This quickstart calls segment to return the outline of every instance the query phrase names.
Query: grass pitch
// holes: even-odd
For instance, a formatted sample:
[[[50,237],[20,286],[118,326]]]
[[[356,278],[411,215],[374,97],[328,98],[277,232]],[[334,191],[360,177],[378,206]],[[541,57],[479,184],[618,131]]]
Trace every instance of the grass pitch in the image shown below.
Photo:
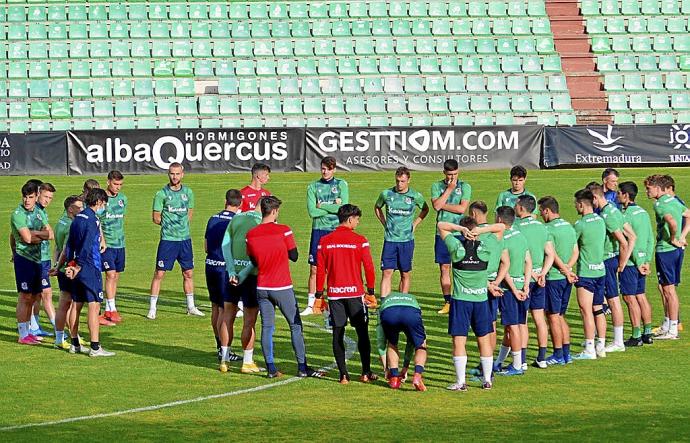
[[[278,381],[239,373],[239,364],[232,364],[229,374],[219,374],[209,319],[186,317],[179,268],[168,274],[163,284],[156,322],[145,320],[159,229],[150,221],[153,194],[168,181],[165,175],[126,177],[123,191],[131,200],[126,220],[127,268],[121,279],[117,303],[124,320],[120,326],[102,329],[102,344],[118,356],[108,359],[91,359],[54,350],[50,339],[43,346],[27,347],[16,344],[14,273],[8,259],[9,214],[21,200],[19,190],[26,177],[0,177],[0,207],[6,218],[0,246],[5,258],[0,261],[0,428],[37,424],[78,417],[105,415],[76,421],[0,431],[0,441],[69,440],[209,440],[234,439],[339,441],[348,440],[400,441],[519,440],[563,439],[568,440],[690,440],[690,389],[690,347],[686,338],[611,355],[603,360],[541,370],[532,368],[523,377],[497,378],[493,391],[484,392],[476,385],[463,394],[444,390],[454,379],[446,317],[435,314],[441,303],[437,267],[433,262],[434,211],[417,231],[412,290],[422,304],[430,351],[425,376],[429,392],[415,393],[409,383],[396,393],[380,382],[369,386],[354,382],[344,387],[337,384],[337,370],[331,371],[325,380],[290,380],[296,369],[286,324],[279,320],[276,336],[276,362],[287,376]],[[319,174],[274,173],[267,187],[284,201],[280,221],[293,226],[301,257],[291,270],[301,307],[306,303],[307,257],[310,223],[305,206],[306,185]],[[203,274],[203,234],[208,217],[222,209],[225,189],[247,185],[248,175],[189,175],[184,180],[195,191],[197,204],[192,229],[195,252],[197,302],[208,315],[210,311]],[[372,211],[378,192],[394,184],[393,172],[338,174],[350,182],[351,202],[363,208],[364,216],[359,231],[369,238],[376,263],[383,243],[383,231]],[[577,218],[572,203],[573,192],[599,176],[600,170],[530,171],[526,187],[539,196],[550,194],[558,197],[564,217],[572,222]],[[509,187],[506,170],[461,173],[473,188],[472,199],[484,199],[492,208],[498,193]],[[309,317],[305,330],[309,362],[315,366],[332,365],[331,336],[320,328],[322,317]],[[66,194],[78,193],[86,177],[40,177],[59,189],[49,212],[52,225],[58,220]],[[429,199],[431,182],[442,178],[441,173],[413,173],[411,185]],[[574,353],[583,335],[574,297],[568,313]],[[690,170],[673,169],[680,197],[689,199]],[[647,285],[656,324],[663,315],[654,278]],[[620,180],[634,180],[642,189],[642,179],[654,170],[624,169]],[[156,409],[156,405],[217,395],[223,396]],[[469,339],[470,366],[478,361],[477,348]],[[360,373],[357,354],[348,362],[352,375]],[[651,203],[641,191],[638,202],[651,212]],[[536,356],[535,342],[531,338],[528,362]],[[688,298],[684,283],[679,290],[682,305]],[[255,360],[263,363],[258,339]],[[118,416],[111,413],[144,407]],[[682,279],[689,280],[686,264]],[[43,312],[44,329],[50,329]],[[240,350],[238,338],[232,349]],[[374,342],[374,319],[370,334]]]

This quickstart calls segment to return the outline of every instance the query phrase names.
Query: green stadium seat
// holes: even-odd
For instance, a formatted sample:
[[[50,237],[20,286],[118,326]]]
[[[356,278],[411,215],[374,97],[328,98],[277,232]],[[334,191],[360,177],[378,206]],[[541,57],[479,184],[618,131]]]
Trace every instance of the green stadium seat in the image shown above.
[[[363,85],[365,94],[374,94],[383,93],[383,83],[381,78],[366,78]]]
[[[392,57],[387,57],[379,59],[379,68],[381,73],[386,74],[396,74],[399,72],[398,67],[398,63],[396,59]]]
[[[632,17],[628,19],[627,32],[632,34],[645,33],[647,32],[647,22],[646,18],[640,17]]]
[[[678,71],[678,61],[675,55],[659,55],[658,69],[664,71]]]
[[[685,34],[688,30],[686,23],[686,18],[682,17],[669,17],[667,20],[667,30],[669,33],[680,34]]]
[[[673,93],[671,96],[671,108],[674,110],[686,110],[690,109],[690,96],[686,93]]]
[[[92,80],[92,97],[110,97],[113,95],[112,84],[110,80]]]
[[[441,72],[448,74],[460,73],[461,71],[459,63],[459,60],[457,56],[453,57],[441,57]]]
[[[322,99],[319,97],[308,97],[304,99],[303,106],[304,110],[304,114],[311,115],[319,115],[324,113]]]
[[[138,117],[144,116],[145,117],[150,117],[155,116],[155,101],[148,99],[140,99],[135,101],[135,110]]]
[[[609,109],[612,111],[628,111],[627,96],[622,94],[609,94],[608,97]]]
[[[485,84],[485,80],[483,76],[470,75],[466,77],[466,87],[468,92],[485,92],[486,90]]]
[[[604,89],[608,91],[620,91],[624,90],[623,81],[623,74],[607,74],[604,78]]]
[[[635,114],[634,119],[634,124],[653,124],[654,122],[654,115],[650,113],[638,113],[640,114]]]
[[[657,15],[661,13],[659,6],[660,6],[658,0],[641,0],[641,11],[643,15]]]
[[[640,91],[645,90],[642,83],[642,79],[640,74],[624,74],[624,89],[628,91]]]
[[[164,116],[158,119],[158,128],[160,128],[164,129],[169,128],[173,129],[178,127],[178,121],[176,117],[168,117]]]
[[[466,84],[464,76],[456,75],[446,76],[446,88],[449,93],[453,93],[464,92],[466,91]]]
[[[472,96],[470,99],[470,109],[474,112],[489,112],[490,110],[489,100],[487,96]]]
[[[333,97],[325,99],[324,109],[326,114],[330,115],[339,114],[345,114],[343,99],[340,97]]]
[[[533,112],[553,112],[552,102],[550,96],[546,94],[533,94],[531,102]]]
[[[518,95],[516,96],[512,96],[511,101],[511,107],[514,113],[531,113],[532,109],[529,96],[523,95]]]
[[[564,94],[560,94],[553,97],[552,105],[554,110],[558,112],[568,111],[572,111],[572,106],[571,101],[569,96]]]
[[[592,49],[592,52],[597,53],[611,53],[611,46],[610,41],[608,37],[592,37],[592,41],[591,45]]]
[[[475,115],[474,120],[474,125],[477,126],[490,126],[494,125],[494,117],[491,115]]]
[[[457,53],[462,54],[466,54],[470,55],[476,53],[476,40],[472,39],[457,39]]]
[[[423,94],[424,92],[423,82],[421,77],[406,77],[404,80],[404,90],[406,94]]]
[[[522,76],[509,76],[507,79],[507,90],[511,92],[527,92],[526,78]]]
[[[215,96],[209,95],[199,97],[198,101],[199,111],[199,115],[206,116],[217,116],[219,113],[219,99]]]
[[[686,90],[685,79],[681,73],[669,73],[666,74],[664,83],[665,89],[672,90]]]
[[[386,102],[384,97],[370,97],[366,99],[366,109],[368,114],[387,114],[386,107]],[[380,124],[376,124],[376,126],[381,126]]]
[[[491,102],[490,100],[491,108],[491,112],[511,112],[510,103],[510,98],[505,95],[496,95],[491,97]]]
[[[528,77],[528,90],[532,92],[543,92],[548,90],[546,83],[546,78],[542,76],[537,76],[533,75]]]
[[[655,123],[660,124],[671,124],[675,123],[675,116],[671,113],[655,113],[654,120],[655,118]]]
[[[195,97],[183,97],[178,99],[178,107],[177,114],[183,116],[194,116],[198,115],[197,102]]]
[[[469,115],[455,115],[453,119],[453,124],[456,126],[471,126],[475,123],[474,122],[473,118]]]
[[[114,115],[117,117],[135,117],[134,106],[134,102],[131,100],[116,100],[114,106]]]
[[[35,119],[46,119],[50,117],[50,111],[48,102],[35,101],[30,104],[30,118]]]
[[[177,104],[175,98],[165,98],[163,99],[156,99],[156,116],[177,116]]]
[[[655,93],[650,96],[650,108],[655,111],[665,111],[670,110],[669,97],[666,93]]]
[[[649,104],[648,97],[645,95],[631,95],[629,101],[629,109],[633,111],[646,111],[650,109]]]
[[[401,114],[407,112],[407,108],[405,99],[401,97],[389,97],[387,101],[387,112],[390,114]]]
[[[51,118],[56,119],[64,119],[71,118],[72,115],[71,112],[70,102],[52,102],[50,106],[50,112]]]
[[[563,125],[572,126],[576,124],[576,116],[573,114],[559,114],[558,119],[558,125]]]

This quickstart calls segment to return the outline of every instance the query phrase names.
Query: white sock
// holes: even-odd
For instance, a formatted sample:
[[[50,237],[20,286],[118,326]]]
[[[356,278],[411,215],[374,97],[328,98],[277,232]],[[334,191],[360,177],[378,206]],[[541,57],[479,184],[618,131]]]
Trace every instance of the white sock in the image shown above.
[[[243,363],[245,364],[249,364],[253,363],[253,349],[246,349],[245,351],[244,349],[243,359]]]
[[[29,333],[29,331],[28,322],[20,322],[16,325],[18,326],[19,339],[24,339]]]
[[[465,356],[453,356],[453,362],[455,367],[456,373],[456,382],[461,385],[466,383],[466,367],[468,358],[465,354]]]
[[[585,342],[585,352],[590,353],[588,354],[593,354],[595,353],[594,340],[592,339],[586,339]]]
[[[62,344],[64,342],[64,338],[65,334],[64,331],[56,331],[55,334],[56,339],[55,340],[55,344],[58,345]]]
[[[55,327],[55,317],[51,318],[49,318],[49,320],[51,324],[53,327],[54,329]]]
[[[33,330],[38,330],[39,328],[39,316],[37,315],[32,315],[30,321],[30,329]]]
[[[113,312],[116,311],[115,303],[115,299],[106,299],[106,306],[105,310],[109,312]]]
[[[669,317],[665,317],[664,321],[662,325],[662,330],[664,331],[668,331],[670,328],[670,319]]]
[[[514,369],[519,370],[523,369],[522,368],[522,353],[521,349],[516,352],[511,352],[513,360],[512,364]]]
[[[597,337],[597,341],[596,342],[597,346],[604,347],[605,345],[605,337]]]
[[[157,305],[158,297],[157,295],[151,295],[150,298],[150,312],[154,312],[155,313],[157,309]]]
[[[187,308],[191,310],[192,309],[195,307],[194,298],[194,294],[186,294],[187,306]]]
[[[242,301],[238,301],[237,308],[238,306],[238,311],[243,311],[244,305],[243,307],[243,303]]]
[[[613,327],[614,337],[614,344],[621,346],[623,346],[624,342],[624,327],[622,326],[615,326]]]
[[[226,346],[221,346],[221,361],[227,361],[228,357],[228,347]]]
[[[491,382],[491,377],[493,366],[493,356],[485,357],[480,357],[480,363],[482,368],[483,376],[485,382]]]
[[[315,294],[313,293],[309,293],[308,296],[308,306],[309,308],[313,308],[315,301]]]
[[[498,356],[496,359],[496,362],[502,364],[505,360],[509,354],[511,348],[503,345],[501,345]]]
[[[670,320],[669,324],[669,328],[668,332],[673,335],[678,335],[678,320]]]

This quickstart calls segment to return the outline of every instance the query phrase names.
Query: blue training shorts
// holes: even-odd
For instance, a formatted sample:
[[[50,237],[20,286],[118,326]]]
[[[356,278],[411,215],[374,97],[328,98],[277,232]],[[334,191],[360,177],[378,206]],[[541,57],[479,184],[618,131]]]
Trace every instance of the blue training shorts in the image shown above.
[[[511,326],[523,324],[527,324],[527,313],[528,307],[527,302],[518,300],[512,291],[504,289],[504,293],[502,297],[499,298],[499,306],[501,313],[501,324],[504,326]]]
[[[103,288],[102,275],[99,269],[84,266],[77,275],[77,276],[73,281],[73,291],[71,294],[73,302],[84,303],[90,303],[94,302],[101,303],[103,300]]]
[[[313,266],[317,266],[317,249],[321,238],[334,231],[328,230],[313,229],[311,232],[309,251],[308,263]]]
[[[18,254],[14,254],[13,261],[17,291],[21,293],[38,294],[42,293],[42,263],[40,263],[29,260]]]
[[[125,269],[125,248],[106,248],[106,250],[101,254],[102,268],[103,272],[113,271],[118,272],[123,272]]]
[[[636,266],[632,265],[630,266],[626,266],[624,270],[620,275],[620,286],[621,294],[625,296],[632,296],[645,293],[646,288],[646,276],[640,273]]]
[[[531,310],[545,309],[545,287],[539,286],[536,282],[532,282],[529,289],[530,291],[528,301],[528,308]]]
[[[595,278],[583,277],[579,277],[578,281],[575,284],[576,288],[583,288],[593,294],[593,305],[602,305],[604,302],[604,295],[605,277],[604,276]]]
[[[617,256],[612,258],[606,259],[604,262],[606,275],[605,273],[605,277],[604,292],[606,299],[614,298],[619,296],[618,275],[617,271],[619,264],[619,259]]]
[[[558,280],[547,280],[545,288],[545,309],[546,313],[565,315],[568,307],[572,289],[572,284],[566,279],[562,279]]]
[[[209,299],[212,303],[222,307],[225,301],[237,304],[240,298],[234,300],[231,298],[229,277],[225,266],[213,266],[206,263],[205,270],[205,274],[207,286],[209,294]]]
[[[681,271],[683,259],[683,251],[680,247],[674,250],[666,252],[656,252],[655,257],[658,281],[662,286],[671,285],[679,286],[681,279]]]
[[[41,262],[41,285],[42,289],[47,289],[51,288],[51,285],[49,272],[52,266],[51,260],[46,260]]]
[[[381,257],[381,270],[397,270],[401,272],[407,272],[411,271],[414,251],[414,240],[410,240],[405,242],[398,242],[384,241]]]
[[[450,305],[448,333],[452,336],[467,336],[471,327],[476,337],[482,337],[494,331],[488,301],[474,302],[452,298]]]
[[[71,295],[74,289],[74,281],[66,277],[63,271],[58,271],[57,279],[59,288],[61,292],[67,293]]]
[[[180,241],[160,240],[158,247],[156,261],[156,269],[159,270],[169,271],[173,269],[175,261],[178,261],[183,271],[189,270],[194,268],[194,263],[191,239],[186,240]]]
[[[380,312],[380,321],[387,341],[394,346],[398,345],[400,331],[406,335],[408,341],[414,344],[415,349],[419,349],[423,344],[426,339],[426,335],[420,310],[411,306],[392,306],[385,309]]]
[[[232,299],[241,300],[245,308],[258,308],[257,287],[257,275],[249,274],[243,282],[236,286],[230,285],[230,291]],[[236,303],[234,300],[232,303]]]
[[[435,263],[440,264],[450,264],[451,260],[449,252],[444,242],[441,238],[440,235],[436,234],[434,243]],[[462,236],[456,235],[456,238],[462,239]]]

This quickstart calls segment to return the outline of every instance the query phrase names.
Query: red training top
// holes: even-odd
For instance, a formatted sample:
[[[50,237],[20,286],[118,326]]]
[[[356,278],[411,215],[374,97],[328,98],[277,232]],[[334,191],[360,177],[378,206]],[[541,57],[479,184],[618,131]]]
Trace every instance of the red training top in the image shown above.
[[[258,268],[257,289],[272,290],[280,290],[292,288],[292,284],[289,265],[288,251],[297,248],[292,231],[289,226],[275,223],[263,223],[248,231],[246,236],[247,248],[247,253]]]
[[[242,202],[240,208],[241,212],[253,211],[256,207],[258,200],[262,197],[269,196],[272,194],[266,189],[256,190],[248,186],[246,186],[240,190],[242,197]]]
[[[328,288],[327,294],[330,299],[350,298],[361,297],[364,293],[362,278],[362,265],[363,265],[368,288],[373,288],[375,283],[375,271],[368,241],[365,237],[356,233],[350,228],[339,226],[331,233],[321,238],[318,247],[316,285],[317,291],[322,291],[327,274]]]

